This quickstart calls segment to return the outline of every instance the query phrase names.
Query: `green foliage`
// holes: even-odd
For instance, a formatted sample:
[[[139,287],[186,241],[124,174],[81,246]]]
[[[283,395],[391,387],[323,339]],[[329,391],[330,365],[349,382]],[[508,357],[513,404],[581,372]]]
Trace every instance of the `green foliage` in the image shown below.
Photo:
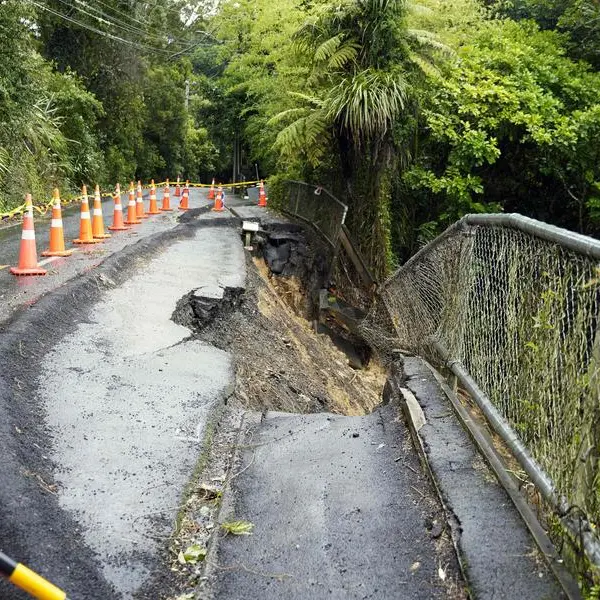
[[[3,41],[0,51],[0,207],[6,208],[21,203],[23,194],[30,190],[41,201],[54,185],[72,191],[84,183],[106,185],[135,178],[160,178],[190,171],[200,175],[213,168],[211,145],[205,127],[186,111],[185,94],[186,80],[192,77],[192,66],[187,56],[190,50],[211,37],[203,31],[204,20],[196,14],[194,23],[187,28],[183,20],[192,16],[187,4],[180,0],[160,0],[151,4],[131,3],[126,6],[119,0],[105,0],[101,5],[76,3],[67,15],[64,0],[48,0],[38,7],[15,0],[2,0],[0,4],[0,35]],[[195,10],[203,9],[200,1]]]
[[[184,551],[180,551],[178,555],[178,562],[181,564],[187,564],[194,565],[205,560],[207,553],[207,549],[199,544],[193,544]]]
[[[0,201],[4,207],[18,203],[26,189],[44,197],[55,184],[64,187],[181,175],[208,181],[215,175],[230,178],[235,154],[237,177],[275,176],[303,179],[325,185],[350,205],[348,224],[375,272],[382,277],[397,258],[403,259],[465,212],[516,211],[590,234],[600,233],[600,150],[596,142],[600,134],[600,79],[594,68],[600,64],[600,12],[593,0],[500,0],[486,7],[477,0],[422,0],[418,6],[399,0],[296,1],[224,0],[215,9],[198,2],[199,19],[185,23],[191,9],[181,0],[126,4],[110,0],[89,10],[73,9],[78,24],[16,0],[4,0],[0,14],[0,34],[5,42],[0,49]],[[47,0],[44,6],[60,14],[65,4],[59,0]]]
[[[425,86],[418,126],[426,133],[419,141],[419,155],[403,176],[407,195],[424,188],[433,200],[426,221],[437,220],[442,227],[448,225],[466,212],[494,211],[501,208],[529,214],[545,220],[562,220],[562,224],[581,229],[592,226],[594,215],[598,154],[593,141],[600,131],[600,114],[596,102],[600,89],[600,78],[584,64],[576,63],[565,57],[559,36],[550,32],[541,32],[531,22],[481,21],[477,34],[457,50],[456,59],[448,63],[434,88]],[[541,190],[550,186],[558,204],[549,210],[547,193]]]
[[[254,527],[254,524],[250,522],[242,520],[235,520],[237,521],[225,522],[221,524],[221,528],[228,534],[237,535],[235,536],[244,535],[251,535]]]
[[[72,73],[57,74],[32,47],[32,31],[28,28],[33,15],[23,3],[9,1],[3,3],[0,13],[0,34],[3,40],[0,53],[0,206],[5,209],[21,203],[24,192],[31,191],[36,199],[44,200],[53,185],[70,186],[90,177],[96,176],[102,167],[102,158],[98,150],[98,144],[93,132],[96,120],[103,108]]]

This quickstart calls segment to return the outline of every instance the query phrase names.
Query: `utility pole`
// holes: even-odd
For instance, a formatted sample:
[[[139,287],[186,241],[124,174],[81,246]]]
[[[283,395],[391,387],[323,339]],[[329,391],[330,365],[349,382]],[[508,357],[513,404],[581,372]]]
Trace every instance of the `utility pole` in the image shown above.
[[[187,78],[185,81],[185,110],[188,111],[189,109],[190,87],[190,82]]]
[[[237,169],[238,168],[237,161],[237,150],[238,136],[238,132],[236,131],[234,135],[233,146],[233,164],[232,183],[236,183]]]

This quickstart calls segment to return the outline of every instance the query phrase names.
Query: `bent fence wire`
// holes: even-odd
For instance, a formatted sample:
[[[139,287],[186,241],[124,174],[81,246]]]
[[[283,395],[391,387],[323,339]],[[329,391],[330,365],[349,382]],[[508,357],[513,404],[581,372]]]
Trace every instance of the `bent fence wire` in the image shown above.
[[[378,299],[362,326],[371,343],[382,349],[403,348],[436,359],[434,344],[445,349],[451,360],[460,361],[529,450],[536,461],[551,478],[558,497],[593,526],[600,525],[600,333],[598,321],[600,302],[600,242],[515,215],[466,217],[417,254],[382,285]]]
[[[334,249],[338,243],[340,230],[344,223],[348,208],[334,196],[324,188],[297,181],[285,181],[286,193],[282,196],[280,208],[285,212],[309,223],[318,230],[331,245]]]
[[[366,312],[372,302],[373,296],[373,290],[364,285],[355,264],[341,242],[341,238],[348,207],[324,188],[298,181],[285,181],[285,192],[280,199],[279,206],[283,211],[312,225],[324,238],[329,244],[331,249],[330,260],[330,273],[331,283],[336,289],[337,295],[349,304]]]

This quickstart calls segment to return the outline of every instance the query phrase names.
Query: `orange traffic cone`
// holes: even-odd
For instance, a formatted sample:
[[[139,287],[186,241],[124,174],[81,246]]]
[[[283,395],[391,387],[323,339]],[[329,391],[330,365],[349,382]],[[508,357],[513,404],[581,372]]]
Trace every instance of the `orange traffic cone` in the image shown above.
[[[170,189],[168,184],[168,180],[167,179],[167,184],[164,189],[163,196],[161,211],[172,211],[172,208],[170,206]]]
[[[121,201],[120,190],[120,186],[121,185],[117,184],[113,197],[114,202],[113,225],[108,227],[109,230],[114,231],[122,231],[130,229],[130,227],[126,226],[123,221],[123,211]]]
[[[84,184],[82,188],[82,198],[80,218],[80,231],[79,238],[73,240],[73,243],[78,244],[94,244],[99,242],[100,240],[93,238],[92,231],[92,227],[87,192],[87,188]]]
[[[100,190],[98,185],[95,186],[94,203],[92,222],[92,234],[95,239],[102,239],[111,238],[110,234],[106,233],[103,218]]]
[[[267,205],[267,197],[265,192],[264,185],[263,181],[261,179],[259,186],[259,199],[258,206],[261,207],[266,207]]]
[[[175,194],[174,192],[175,197],[179,197],[181,196],[180,183],[180,178],[178,175],[177,180],[177,181],[175,189]]]
[[[22,236],[20,245],[19,262],[17,267],[12,267],[9,271],[15,275],[45,275],[48,271],[38,266],[34,226],[32,198],[31,194],[26,194],[26,210],[23,216],[23,221]]]
[[[212,210],[215,211],[219,212],[224,210],[223,199],[222,195],[223,191],[221,186],[219,186],[216,195],[214,206]]]
[[[143,218],[149,218],[149,215],[144,211],[143,193],[141,183],[141,181],[138,181],[137,187],[136,210],[136,215],[138,219]]]
[[[150,201],[148,214],[153,215],[160,214],[161,211],[159,210],[157,205],[156,190],[154,180],[151,180],[150,196],[149,197]]]
[[[215,180],[213,177],[211,186],[209,190],[208,197],[209,200],[214,200],[215,198]]]
[[[182,194],[181,199],[179,206],[179,210],[188,210],[189,208],[189,191],[188,187],[185,187]]]
[[[42,256],[61,256],[63,257],[71,255],[76,249],[65,249],[62,215],[59,190],[55,188],[53,193],[54,203],[52,211],[52,215],[50,233],[50,246],[48,250],[42,252]]]
[[[131,225],[140,224],[141,220],[137,216],[136,202],[135,193],[134,183],[132,181],[130,185],[129,194],[128,209],[127,218],[124,222],[125,225]]]

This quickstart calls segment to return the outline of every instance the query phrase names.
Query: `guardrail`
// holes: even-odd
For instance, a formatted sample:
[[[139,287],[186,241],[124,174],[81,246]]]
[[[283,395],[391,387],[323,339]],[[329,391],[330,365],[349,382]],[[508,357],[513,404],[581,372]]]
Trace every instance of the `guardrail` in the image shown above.
[[[379,288],[378,297],[361,328],[373,345],[383,350],[400,348],[443,361],[479,406],[496,432],[503,438],[538,491],[555,510],[595,564],[600,566],[600,554],[596,527],[600,525],[600,336],[599,324],[600,292],[600,241],[516,215],[468,215],[411,258]]]

